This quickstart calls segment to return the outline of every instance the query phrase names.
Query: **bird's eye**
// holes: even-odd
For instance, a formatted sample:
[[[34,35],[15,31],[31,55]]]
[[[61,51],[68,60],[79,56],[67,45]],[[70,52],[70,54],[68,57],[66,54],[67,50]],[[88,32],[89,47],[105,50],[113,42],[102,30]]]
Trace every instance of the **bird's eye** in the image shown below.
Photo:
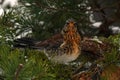
[[[69,22],[65,23],[68,25],[69,25]]]
[[[74,25],[77,26],[77,23],[75,21]]]

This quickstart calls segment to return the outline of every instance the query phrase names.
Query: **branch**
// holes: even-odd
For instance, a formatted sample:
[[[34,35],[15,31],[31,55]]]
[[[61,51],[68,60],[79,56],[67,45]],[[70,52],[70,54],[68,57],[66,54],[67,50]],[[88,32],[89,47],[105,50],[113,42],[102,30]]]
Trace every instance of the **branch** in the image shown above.
[[[20,72],[23,67],[23,64],[19,64],[19,65],[15,73],[15,79],[13,80],[18,80],[18,77]]]
[[[47,6],[44,5],[37,1],[35,1],[35,3],[37,7],[41,7],[49,10],[58,10],[58,9],[53,7]]]

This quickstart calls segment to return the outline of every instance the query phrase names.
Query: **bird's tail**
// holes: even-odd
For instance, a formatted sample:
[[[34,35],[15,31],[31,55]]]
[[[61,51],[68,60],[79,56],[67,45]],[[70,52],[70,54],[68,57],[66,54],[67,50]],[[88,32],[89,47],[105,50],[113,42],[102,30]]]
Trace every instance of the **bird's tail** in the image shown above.
[[[22,38],[14,40],[14,45],[12,45],[16,48],[30,48],[35,49],[36,47],[35,48],[35,43],[38,41],[32,38],[28,38],[24,37],[25,38]]]
[[[14,40],[14,47],[17,48],[24,48],[37,49],[41,50],[44,49],[48,49],[46,50],[52,49],[56,49],[63,43],[63,39],[61,34],[57,34],[53,36],[52,37],[47,39],[43,41],[38,41],[32,38],[26,38],[26,37]]]

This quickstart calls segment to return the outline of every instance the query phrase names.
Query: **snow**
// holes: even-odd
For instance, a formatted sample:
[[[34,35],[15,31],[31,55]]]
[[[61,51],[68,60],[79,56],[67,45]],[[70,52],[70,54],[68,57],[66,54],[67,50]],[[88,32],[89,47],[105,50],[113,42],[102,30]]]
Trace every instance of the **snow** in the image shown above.
[[[10,7],[14,7],[18,5],[18,0],[5,0],[1,6],[3,7],[1,8],[4,8],[9,5]]]
[[[102,23],[103,22],[96,22],[91,25],[95,27],[95,28],[99,28]]]
[[[5,0],[0,6],[0,16],[3,16],[4,14],[4,9],[8,6],[12,7],[16,7],[18,4],[18,0]],[[1,3],[2,0],[0,0]]]
[[[118,26],[112,26],[112,28],[111,28],[114,34],[115,33],[120,33],[120,27]]]
[[[3,16],[4,15],[4,11],[0,6],[0,16]]]

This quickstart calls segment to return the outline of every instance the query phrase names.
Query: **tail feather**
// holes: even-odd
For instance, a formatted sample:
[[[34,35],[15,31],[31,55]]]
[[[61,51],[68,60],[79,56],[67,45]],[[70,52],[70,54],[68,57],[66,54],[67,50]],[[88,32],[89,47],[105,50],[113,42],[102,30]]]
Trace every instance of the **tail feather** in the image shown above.
[[[58,49],[59,46],[63,43],[63,39],[61,34],[57,34],[43,41],[38,41],[32,38],[26,38],[26,37],[14,40],[14,47],[17,48],[27,48],[25,47],[35,49],[41,49],[39,50],[44,49],[48,49],[46,50],[53,49]]]
[[[26,48],[26,47],[30,48],[34,48],[36,41],[35,39],[29,38],[23,37],[25,38],[22,38],[14,40],[14,47],[19,48]]]

